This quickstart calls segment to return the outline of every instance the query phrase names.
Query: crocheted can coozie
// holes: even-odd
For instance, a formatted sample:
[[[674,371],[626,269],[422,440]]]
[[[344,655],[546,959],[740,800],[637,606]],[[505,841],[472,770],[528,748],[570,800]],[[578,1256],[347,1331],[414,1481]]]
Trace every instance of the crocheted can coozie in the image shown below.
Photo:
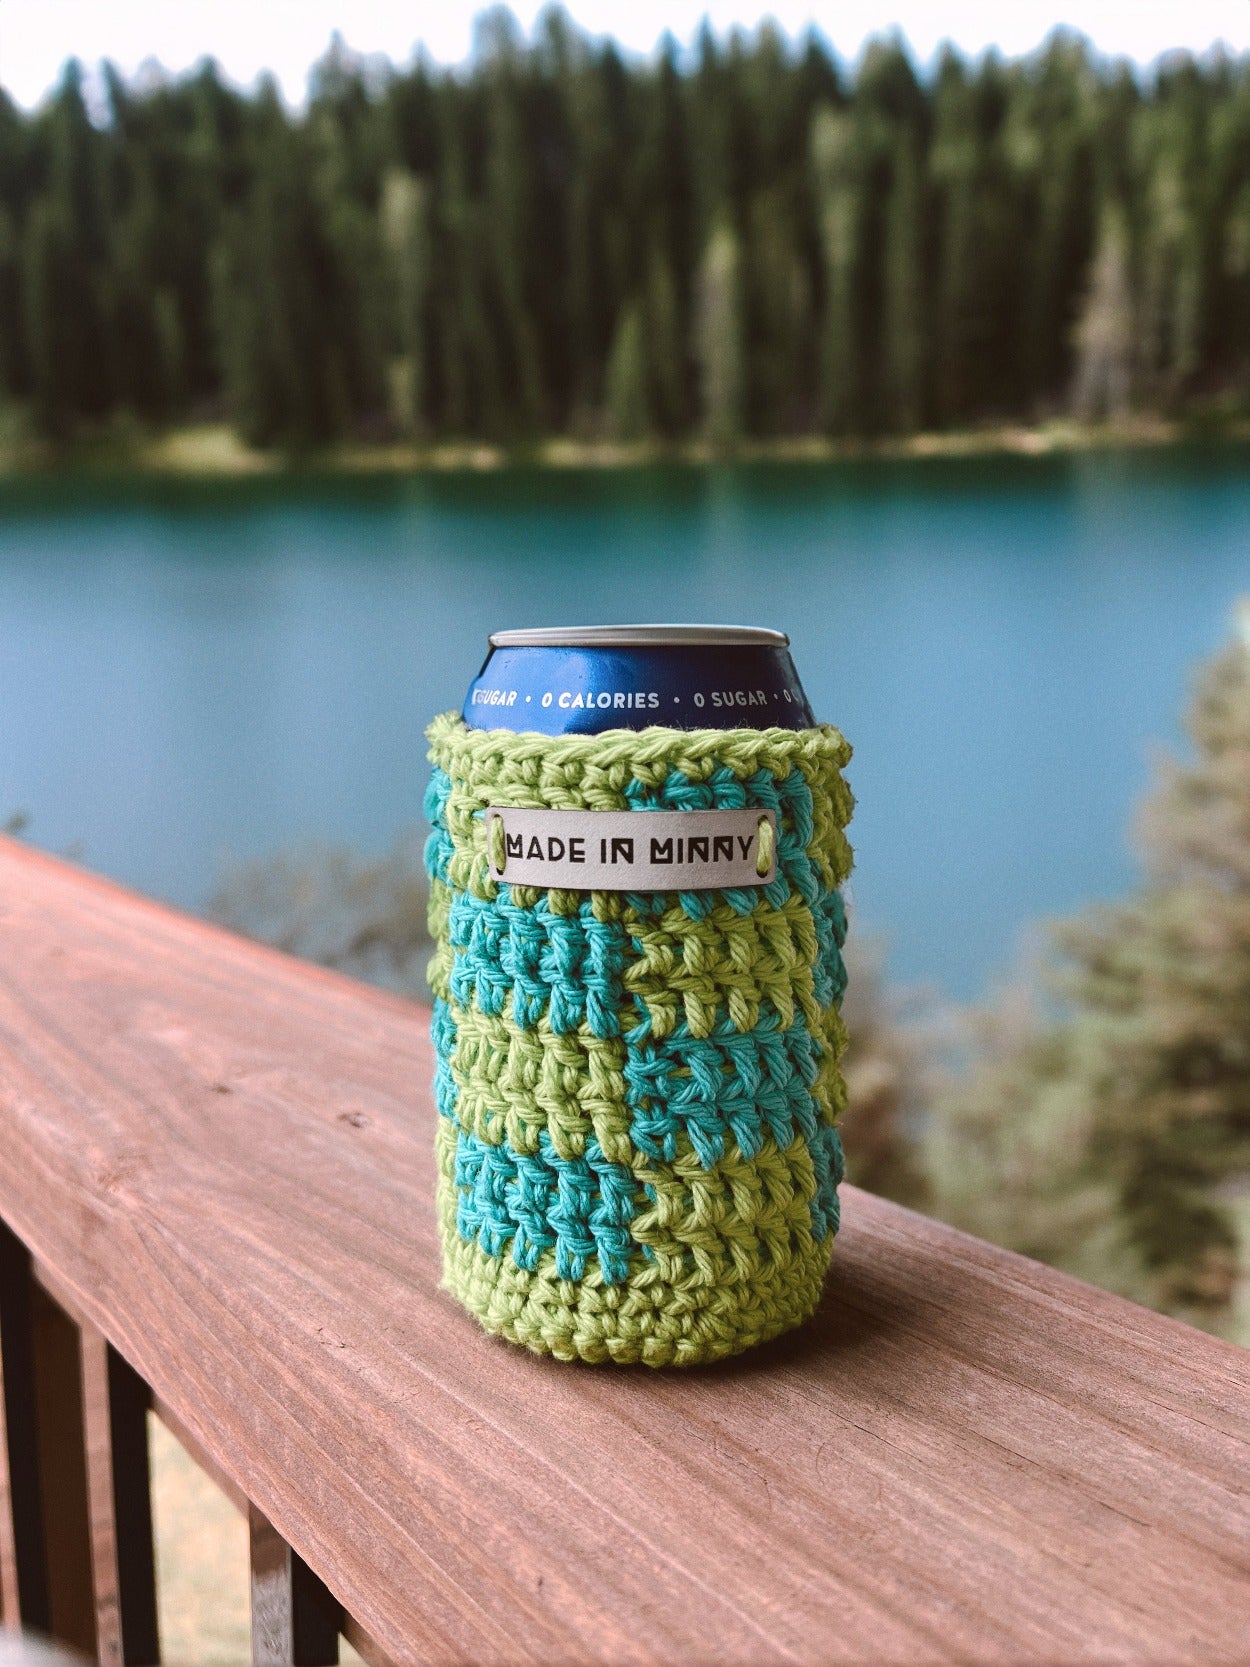
[[[436,1067],[438,1207],[446,1286],[489,1331],[562,1359],[692,1365],[733,1354],[802,1323],[817,1305],[837,1226],[840,1141],[844,910],[839,888],[852,866],[845,830],[854,802],[841,773],[851,748],[832,726],[803,730],[619,730],[557,737],[471,728],[450,712],[429,726],[433,770],[427,800]],[[778,825],[776,878],[765,887],[665,894],[540,890],[489,878],[484,811],[490,805],[560,809],[773,809]]]

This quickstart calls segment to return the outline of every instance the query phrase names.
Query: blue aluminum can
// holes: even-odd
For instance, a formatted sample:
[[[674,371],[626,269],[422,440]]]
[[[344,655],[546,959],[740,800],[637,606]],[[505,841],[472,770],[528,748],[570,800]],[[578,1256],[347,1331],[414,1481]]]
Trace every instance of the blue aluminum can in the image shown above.
[[[467,694],[462,716],[469,727],[555,735],[662,726],[679,729],[809,728],[816,722],[792,661],[787,635],[773,630],[738,626],[657,624],[506,630],[490,635],[488,656]]]

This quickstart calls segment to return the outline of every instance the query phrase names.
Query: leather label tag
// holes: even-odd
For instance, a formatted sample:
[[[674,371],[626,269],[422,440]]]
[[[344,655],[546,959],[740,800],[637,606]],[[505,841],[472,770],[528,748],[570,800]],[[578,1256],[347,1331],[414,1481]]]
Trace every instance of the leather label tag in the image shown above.
[[[490,878],[545,888],[650,892],[693,891],[767,885],[776,874],[776,816],[771,810],[649,811],[523,809],[492,806],[485,811]],[[768,827],[761,852],[761,827]]]

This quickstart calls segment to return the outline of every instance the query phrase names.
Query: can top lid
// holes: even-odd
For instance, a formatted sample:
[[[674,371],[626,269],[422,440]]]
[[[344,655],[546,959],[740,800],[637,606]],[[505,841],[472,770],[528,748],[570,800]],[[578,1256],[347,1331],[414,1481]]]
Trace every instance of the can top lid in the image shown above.
[[[669,646],[722,646],[784,648],[789,646],[789,637],[785,633],[765,628],[709,624],[669,624],[606,625],[503,630],[491,633],[488,640],[492,648],[549,647],[580,648],[627,648]]]

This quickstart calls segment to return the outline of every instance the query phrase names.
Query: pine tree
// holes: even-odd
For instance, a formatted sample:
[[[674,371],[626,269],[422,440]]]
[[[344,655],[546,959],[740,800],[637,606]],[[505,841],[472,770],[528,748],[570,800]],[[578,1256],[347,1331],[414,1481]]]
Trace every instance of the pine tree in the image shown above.
[[[826,105],[815,114],[812,130],[812,161],[816,184],[825,285],[824,312],[820,358],[819,414],[822,426],[834,432],[855,431],[859,424],[862,389],[861,340],[858,295],[860,240],[860,180],[852,118]]]
[[[23,320],[36,420],[44,433],[55,438],[69,434],[82,414],[80,367],[90,348],[89,334],[81,328],[82,273],[76,250],[72,225],[56,202],[46,199],[37,202],[30,213],[24,241]]]
[[[1076,328],[1076,366],[1072,402],[1076,414],[1085,420],[1123,416],[1129,409],[1133,392],[1135,338],[1127,224],[1122,206],[1113,202],[1105,205],[1087,293]]]
[[[619,310],[642,275],[634,266],[642,250],[631,246],[624,197],[626,180],[625,157],[632,147],[627,94],[627,74],[618,53],[611,49],[583,50],[584,60],[568,78],[566,99],[568,187],[564,220],[562,333],[567,335],[571,360],[570,406],[574,426],[592,425],[602,404],[606,363]]]
[[[302,446],[328,440],[343,430],[347,414],[347,389],[333,334],[328,330],[321,302],[333,269],[312,195],[312,184],[299,141],[286,130],[276,87],[268,87],[261,115],[270,137],[264,168],[258,171],[245,205],[233,218],[217,254],[215,273],[216,307],[228,402],[242,433],[251,443]]]
[[[20,243],[10,215],[0,203],[0,401],[12,400],[21,396],[27,387],[26,343],[21,314],[21,274]]]
[[[426,311],[430,294],[432,261],[429,190],[427,182],[403,168],[389,169],[383,183],[380,211],[382,241],[390,266],[394,312],[394,340],[399,352],[390,367],[390,402],[392,414],[401,430],[412,434],[424,429],[429,403],[429,376]]]
[[[649,406],[656,426],[661,433],[672,438],[684,429],[688,417],[688,354],[683,328],[681,303],[670,263],[660,251],[655,250],[648,265],[644,313]]]
[[[1201,671],[1188,720],[1194,758],[1165,766],[1142,814],[1145,879],[1120,905],[1093,908],[1057,931],[1059,984],[1068,1012],[1050,1024],[1024,1024],[983,1052],[979,1068],[938,1103],[933,1137],[934,1209],[951,1220],[1202,1324],[1226,1330],[1234,1323],[1234,1304],[1250,1301],[1250,1012],[1250,609],[1245,605],[1236,639]]]
[[[1243,400],[1250,389],[1250,89],[1243,83],[1238,96],[1220,103],[1212,112],[1210,121],[1209,214],[1208,234],[1214,242],[1210,252],[1212,286],[1208,312],[1213,325],[1207,356],[1225,364]]]
[[[616,439],[626,441],[642,439],[649,434],[653,426],[649,399],[647,358],[644,340],[643,307],[634,300],[623,309],[614,337],[607,373],[607,412],[610,431]]]
[[[1195,375],[1201,360],[1203,281],[1197,169],[1193,156],[1193,135],[1187,131],[1183,112],[1166,105],[1143,110],[1139,115],[1135,135],[1146,200],[1143,261],[1143,344],[1144,370],[1162,401],[1173,402]]]
[[[925,345],[926,337],[923,217],[920,164],[916,137],[905,128],[900,134],[895,147],[885,238],[885,268],[883,322],[884,390],[887,419],[891,427],[902,432],[915,432],[923,421],[925,402]]]
[[[141,265],[124,258],[117,262],[111,275],[108,324],[113,363],[112,383],[117,405],[155,423],[167,419],[178,405],[182,386],[182,355],[180,327],[170,293],[153,289]]]
[[[496,302],[492,310],[509,385],[512,422],[525,431],[537,430],[543,423],[546,403],[539,325],[544,309],[536,269],[544,243],[532,234],[539,220],[535,157],[528,112],[526,61],[515,18],[499,7],[478,23],[479,31],[491,28],[492,44],[484,59],[488,79],[486,180],[484,230],[491,246],[490,283]]]
[[[1250,397],[1250,184],[1245,184],[1236,194],[1226,220],[1221,260],[1224,282],[1224,301],[1219,313],[1226,321],[1226,347],[1229,365],[1236,371],[1243,399]]]
[[[48,140],[46,189],[31,207],[24,238],[23,314],[36,419],[48,434],[65,435],[84,419],[100,418],[109,408],[113,395],[102,292],[107,274],[106,226],[99,155],[102,142],[91,125],[83,99],[81,68],[71,61],[46,116]]]
[[[812,300],[806,267],[801,255],[797,231],[781,190],[775,188],[759,192],[751,203],[744,301],[747,360],[745,370],[751,431],[762,434],[785,433],[801,426],[812,391],[810,342],[812,318]]]
[[[744,433],[745,375],[739,241],[730,223],[722,220],[714,229],[708,243],[699,275],[697,318],[697,348],[701,377],[704,433],[716,448],[731,449]]]
[[[1135,1258],[1123,1239],[1114,1180],[1089,1155],[1090,1109],[1079,1078],[1071,1026],[1045,1022],[1027,990],[1008,991],[993,1007],[967,1015],[963,1040],[969,1067],[936,1091],[926,1120],[923,1154],[927,1210],[953,1225],[1094,1282],[1138,1298],[1146,1297]]]
[[[848,1179],[857,1185],[910,1206],[925,1207],[927,1190],[919,1137],[923,1109],[931,1089],[929,1015],[919,1014],[886,988],[880,947],[854,938],[848,946],[848,986],[842,1013],[850,1036],[844,1065],[848,1103],[842,1122]]]
[[[691,144],[675,42],[670,35],[661,44],[654,81],[645,87],[634,178],[637,211],[651,226],[645,279],[648,350],[651,363],[652,399],[657,421],[664,433],[675,434],[688,425],[692,407],[690,325],[695,256],[699,240],[692,176]]]
[[[1094,140],[1096,85],[1084,43],[1058,32],[1047,45],[1034,74],[1021,88],[1009,136],[1025,208],[1029,256],[1022,264],[1021,356],[1024,385],[1032,410],[1045,411],[1069,393],[1075,319],[1082,295],[1096,232]]]
[[[499,437],[516,428],[514,403],[508,397],[506,371],[494,320],[489,278],[489,240],[484,206],[472,189],[470,144],[474,136],[454,99],[442,101],[442,155],[438,186],[438,253],[435,264],[434,339],[439,344],[444,391],[444,428],[456,436]]]
[[[1231,1299],[1238,1249],[1236,1231],[1221,1194],[1234,1180],[1250,1181],[1250,606],[1244,604],[1236,637],[1200,674],[1188,722],[1195,758],[1166,765],[1142,817],[1148,877],[1140,895],[1122,909],[1102,912],[1068,930],[1062,942],[1074,964],[1073,995],[1078,1004],[1097,1151],[1104,1153],[1116,1176],[1129,1239],[1162,1306],[1217,1317]]]

